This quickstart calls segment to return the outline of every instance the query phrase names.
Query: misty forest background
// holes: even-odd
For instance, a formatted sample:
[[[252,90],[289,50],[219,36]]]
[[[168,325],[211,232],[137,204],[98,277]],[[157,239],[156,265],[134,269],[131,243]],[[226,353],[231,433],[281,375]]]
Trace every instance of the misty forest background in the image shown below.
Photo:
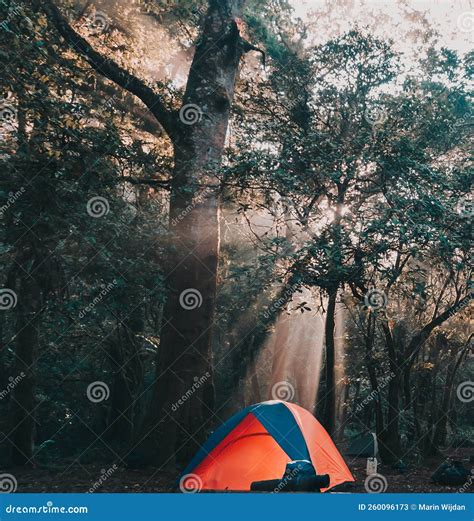
[[[412,477],[453,457],[467,459],[472,451],[472,334],[468,331],[471,291],[469,255],[472,211],[470,140],[472,125],[473,54],[448,47],[426,13],[405,0],[388,2],[392,11],[355,1],[315,2],[315,11],[299,18],[287,0],[134,1],[6,0],[0,1],[0,162],[1,250],[0,295],[0,468],[16,475],[20,489],[87,490],[107,467],[115,472],[103,489],[164,490],[212,430],[243,406],[269,399],[287,399],[313,411],[343,451],[353,437],[368,432],[377,433],[381,460],[388,473],[405,472],[403,489],[422,490],[429,477]],[[461,17],[445,31],[468,37],[470,21]],[[364,12],[363,23],[350,22],[357,8]],[[365,463],[345,458],[355,474]],[[398,489],[394,476],[388,490]]]

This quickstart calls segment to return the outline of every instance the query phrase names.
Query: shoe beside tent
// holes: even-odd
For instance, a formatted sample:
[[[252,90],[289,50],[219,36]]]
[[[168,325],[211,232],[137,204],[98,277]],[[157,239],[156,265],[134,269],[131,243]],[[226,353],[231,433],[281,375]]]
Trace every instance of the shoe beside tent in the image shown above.
[[[249,491],[253,482],[280,478],[284,474],[287,463],[296,460],[307,460],[312,463],[318,475],[330,474],[330,485],[324,491],[346,482],[353,482],[354,478],[327,432],[311,413],[296,404],[274,400],[250,406],[233,416],[212,434],[182,473],[181,481],[188,475],[192,475],[192,481],[199,490],[218,490]]]

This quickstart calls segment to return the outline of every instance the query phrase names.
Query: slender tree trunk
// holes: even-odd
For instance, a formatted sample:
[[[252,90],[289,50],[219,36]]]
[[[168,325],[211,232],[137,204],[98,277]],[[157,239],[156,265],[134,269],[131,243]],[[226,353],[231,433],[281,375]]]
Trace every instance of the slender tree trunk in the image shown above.
[[[137,335],[143,332],[143,325],[142,306],[137,304],[137,299],[132,299],[133,312],[118,325],[116,335],[111,345],[110,354],[113,361],[113,368],[114,378],[108,422],[109,426],[107,433],[109,440],[123,443],[126,447],[133,440],[137,423],[136,398],[143,382],[143,370],[140,358],[140,342]]]
[[[433,368],[430,372],[430,402],[424,430],[421,447],[423,455],[427,457],[438,454],[438,451],[434,443],[434,435],[437,418],[438,418],[440,409],[438,400],[436,380],[438,375],[442,340],[442,336],[438,335],[434,347],[431,351],[433,355],[431,362],[433,364]]]
[[[337,293],[337,287],[330,290],[329,295],[325,326],[325,350],[326,354],[325,367],[325,391],[323,405],[323,425],[331,436],[335,433],[335,408],[336,404],[335,387],[335,316]]]
[[[34,278],[28,273],[20,273],[17,283],[18,293],[17,316],[17,332],[15,358],[11,376],[15,384],[12,391],[10,403],[10,412],[11,426],[9,438],[11,462],[15,465],[24,465],[30,463],[33,456],[35,425],[34,413],[35,405],[36,377],[36,361],[39,345],[38,322],[38,316],[41,306],[41,292]]]
[[[369,313],[367,319],[366,348],[366,355],[365,353],[366,364],[372,391],[376,393],[374,401],[376,431],[377,439],[382,440],[384,436],[384,422],[382,405],[376,370],[375,363],[373,359],[372,354],[375,330],[375,317],[373,313]]]
[[[348,411],[348,405],[350,393],[350,381],[343,381],[341,384],[340,409],[340,423],[338,424],[335,437],[337,442],[342,442],[344,438],[347,417]]]
[[[388,351],[389,365],[392,375],[388,387],[388,402],[387,421],[385,427],[385,432],[381,446],[381,453],[382,459],[387,462],[396,462],[401,453],[400,442],[399,424],[400,418],[400,407],[399,398],[401,379],[396,349],[391,331],[387,323],[383,321],[382,326],[386,341]]]
[[[326,354],[325,365],[325,391],[322,409],[323,410],[322,421],[328,433],[332,436],[335,432],[336,402],[335,375],[335,321],[336,305],[338,290],[341,282],[339,270],[342,264],[341,231],[342,211],[347,183],[338,184],[337,203],[335,209],[335,215],[332,227],[332,235],[333,243],[331,255],[331,266],[329,267],[328,274],[329,283],[327,288],[328,296],[328,306],[325,324],[325,350]]]
[[[447,431],[447,427],[452,399],[452,394],[455,378],[458,370],[461,365],[464,358],[471,347],[472,335],[471,335],[458,356],[459,347],[453,347],[451,354],[451,359],[446,372],[446,379],[443,394],[442,402],[439,413],[440,417],[438,420],[434,436],[434,446],[439,447],[446,445]]]

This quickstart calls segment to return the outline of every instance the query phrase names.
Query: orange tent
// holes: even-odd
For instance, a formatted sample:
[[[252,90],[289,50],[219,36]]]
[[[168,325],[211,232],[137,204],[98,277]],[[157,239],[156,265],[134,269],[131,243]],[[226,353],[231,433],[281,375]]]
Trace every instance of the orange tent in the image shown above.
[[[329,474],[330,484],[324,491],[346,482],[353,482],[354,478],[327,432],[311,413],[296,404],[276,400],[261,403],[251,406],[233,416],[212,434],[182,473],[180,483],[185,489],[250,491],[252,482],[282,478],[288,462],[296,460],[310,460],[318,475]]]

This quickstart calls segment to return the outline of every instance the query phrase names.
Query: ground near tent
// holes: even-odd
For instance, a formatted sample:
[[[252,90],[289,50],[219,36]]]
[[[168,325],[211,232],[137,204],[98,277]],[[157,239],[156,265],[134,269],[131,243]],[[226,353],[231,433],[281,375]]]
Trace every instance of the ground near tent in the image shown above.
[[[66,471],[65,467],[60,470],[36,468],[32,469],[11,468],[4,471],[14,473],[18,481],[18,492],[87,492],[100,477],[104,468],[108,469],[107,465],[75,465]],[[421,467],[412,467],[404,474],[399,474],[388,466],[381,465],[378,470],[387,478],[389,485],[387,492],[457,492],[460,487],[451,487],[436,485],[430,482],[430,477],[439,465],[448,457],[461,461],[466,467],[470,468],[469,457],[474,453],[473,449],[462,448],[445,451],[442,456],[429,459]],[[103,484],[98,491],[103,492],[167,492],[172,491],[175,478],[177,474],[165,473],[153,468],[137,470],[131,470],[119,467]],[[359,458],[345,457],[347,463],[357,480],[354,486],[354,492],[365,492],[363,484],[365,478],[366,458]],[[465,492],[474,492],[473,485]]]

